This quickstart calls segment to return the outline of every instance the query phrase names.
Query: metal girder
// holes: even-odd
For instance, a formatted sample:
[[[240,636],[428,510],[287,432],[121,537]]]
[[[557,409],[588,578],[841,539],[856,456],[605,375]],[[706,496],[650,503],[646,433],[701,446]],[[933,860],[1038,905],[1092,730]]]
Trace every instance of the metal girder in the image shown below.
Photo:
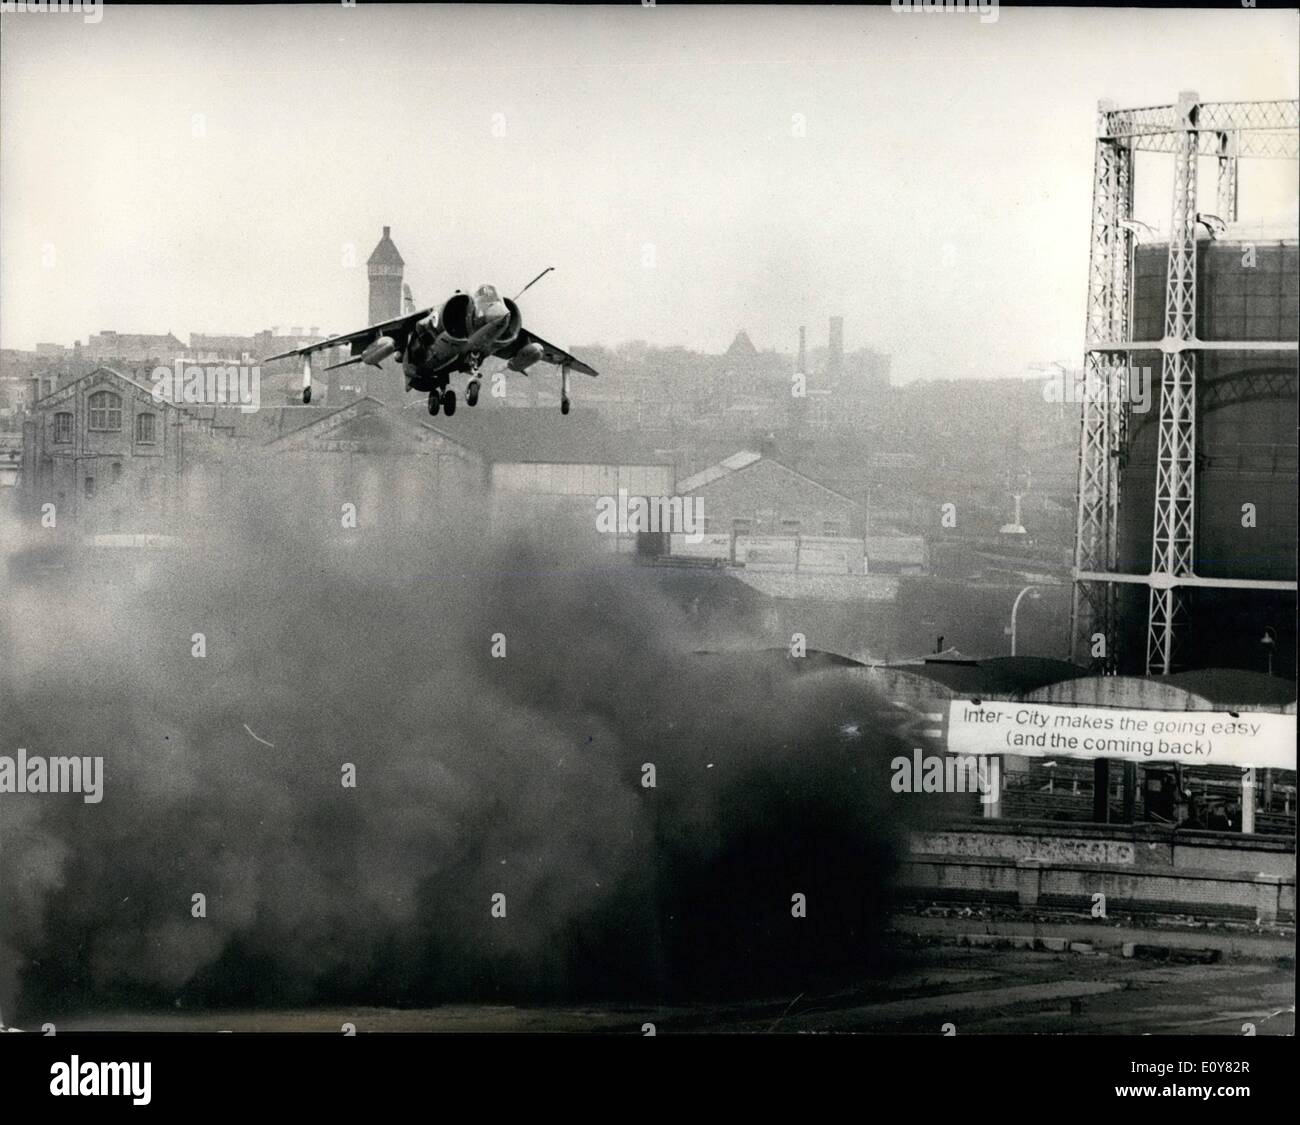
[[[1296,159],[1300,151],[1300,100],[1277,100],[1260,102],[1222,102],[1201,104],[1198,111],[1195,151],[1202,155],[1222,156],[1223,137],[1231,135],[1234,155],[1261,158]],[[1114,139],[1128,138],[1135,150],[1176,153],[1180,150],[1185,130],[1176,105],[1123,110],[1103,110],[1100,135]],[[1225,213],[1220,215],[1227,221],[1231,221]]]
[[[1297,591],[1297,582],[1284,580],[1242,579],[1230,579],[1203,577],[1195,575],[1171,576],[1160,574],[1134,574],[1122,572],[1080,572],[1076,577],[1083,580],[1140,585],[1145,585],[1153,588],[1178,587],[1191,587],[1272,591]]]
[[[1152,352],[1171,353],[1183,351],[1273,352],[1300,352],[1300,341],[1205,341],[1194,338],[1187,340],[1151,340],[1145,341],[1099,340],[1088,342],[1085,350],[1099,352]]]
[[[1239,134],[1234,132],[1217,133],[1218,158],[1217,209],[1218,217],[1226,223],[1237,221],[1238,141]]]
[[[1078,469],[1075,568],[1080,571],[1113,571],[1118,554],[1118,511],[1120,462],[1127,412],[1127,359],[1122,353],[1090,352],[1085,356]],[[1128,338],[1132,273],[1129,255],[1132,233],[1127,224],[1133,207],[1133,152],[1128,142],[1099,137],[1096,142],[1086,332],[1088,338]],[[1114,668],[1118,636],[1115,626],[1116,591],[1109,583],[1073,583],[1071,637],[1076,661],[1090,660],[1093,634],[1102,633],[1105,645],[1104,668]]]
[[[1193,571],[1195,516],[1196,392],[1196,351],[1174,350],[1163,354],[1151,573],[1168,577],[1190,576]],[[1166,285],[1164,338],[1168,341],[1188,341],[1195,338],[1196,278],[1197,126],[1200,112],[1194,93],[1181,94],[1177,110],[1185,127],[1175,164]],[[1147,674],[1167,674],[1175,667],[1175,648],[1187,619],[1187,607],[1179,590],[1171,584],[1150,589],[1147,652]]]
[[[1300,137],[1294,132],[1252,132],[1238,131],[1231,134],[1237,137],[1237,156],[1242,157],[1295,160],[1300,154]],[[1133,146],[1137,151],[1175,153],[1179,150],[1179,134],[1170,132],[1132,138]],[[1198,133],[1196,143],[1197,152],[1204,156],[1219,156],[1219,133],[1203,131]]]
[[[1278,99],[1263,101],[1212,102],[1200,103],[1196,128],[1213,131],[1274,131],[1300,128],[1300,100]],[[1150,107],[1122,109],[1103,106],[1101,110],[1099,136],[1112,139],[1181,133],[1186,129],[1180,103]]]
[[[1238,162],[1241,157],[1300,158],[1300,100],[1200,103],[1194,93],[1182,93],[1177,104],[1123,110],[1100,104],[1095,156],[1084,377],[1081,417],[1072,622],[1074,660],[1087,663],[1092,634],[1100,632],[1107,638],[1103,670],[1113,670],[1118,660],[1117,593],[1120,583],[1146,584],[1150,589],[1146,655],[1148,673],[1164,674],[1176,668],[1177,642],[1187,617],[1182,588],[1207,586],[1259,589],[1296,588],[1264,581],[1202,579],[1194,574],[1197,386],[1196,351],[1296,352],[1296,341],[1203,341],[1196,338],[1197,162],[1199,156],[1218,157],[1217,208],[1224,223],[1238,219]],[[1117,574],[1119,504],[1129,424],[1127,356],[1136,351],[1161,353],[1162,369],[1151,575]],[[1166,279],[1164,337],[1156,341],[1131,340],[1133,154],[1136,150],[1173,153],[1175,170]],[[1281,370],[1244,388],[1238,380],[1217,380],[1205,388],[1207,409],[1233,398],[1295,386],[1294,371]]]

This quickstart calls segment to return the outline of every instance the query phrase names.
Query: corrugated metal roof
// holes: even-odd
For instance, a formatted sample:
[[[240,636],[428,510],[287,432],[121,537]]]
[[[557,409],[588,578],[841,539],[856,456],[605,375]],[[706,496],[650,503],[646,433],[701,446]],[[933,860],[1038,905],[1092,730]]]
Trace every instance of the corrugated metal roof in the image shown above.
[[[1296,700],[1296,685],[1291,681],[1239,669],[1205,669],[1165,676],[1134,677],[1089,675],[1086,670],[1067,661],[1032,656],[998,657],[974,660],[951,652],[913,662],[884,665],[886,671],[914,675],[963,696],[1005,697],[1046,701],[1051,696],[1064,703],[1074,683],[1083,701],[1077,705],[1127,707],[1184,707],[1194,711],[1196,698],[1211,706],[1281,708]],[[1150,700],[1142,703],[1144,692]]]
[[[735,578],[765,596],[786,599],[804,599],[845,602],[856,601],[892,601],[897,595],[898,579],[893,576],[826,574],[806,574],[778,572],[737,570],[732,572]]]
[[[761,459],[761,453],[750,451],[740,451],[678,483],[678,492],[683,494],[691,492],[731,473],[747,467]]]

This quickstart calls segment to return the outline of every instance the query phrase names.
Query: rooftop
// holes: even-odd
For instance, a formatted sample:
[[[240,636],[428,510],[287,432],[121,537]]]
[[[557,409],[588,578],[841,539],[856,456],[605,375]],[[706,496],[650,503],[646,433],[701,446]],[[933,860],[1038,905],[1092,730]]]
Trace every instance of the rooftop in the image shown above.
[[[484,394],[475,408],[462,405],[453,418],[426,416],[420,404],[421,424],[476,452],[490,462],[649,465],[672,464],[670,459],[637,441],[635,435],[614,432],[597,411],[576,406],[567,417],[554,408],[507,407]],[[408,412],[413,415],[418,407],[411,405]]]

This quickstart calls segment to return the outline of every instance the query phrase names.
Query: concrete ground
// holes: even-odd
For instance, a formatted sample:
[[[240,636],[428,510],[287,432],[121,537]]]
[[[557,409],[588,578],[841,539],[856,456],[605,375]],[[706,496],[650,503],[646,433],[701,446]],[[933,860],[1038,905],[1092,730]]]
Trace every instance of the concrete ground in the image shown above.
[[[1290,942],[1274,938],[1259,957],[1226,956],[1204,944],[1175,951],[1154,943],[1159,934],[1141,930],[1149,957],[1127,957],[1094,945],[1091,951],[992,948],[948,943],[962,938],[955,926],[970,921],[956,918],[951,934],[918,942],[900,934],[899,964],[888,980],[861,982],[845,988],[741,1003],[664,1007],[601,1004],[537,1007],[456,1004],[415,1010],[328,1007],[277,1011],[105,1013],[60,1021],[59,1030],[244,1031],[312,1031],[337,1034],[349,1023],[360,1033],[383,1031],[486,1032],[594,1032],[641,1034],[644,1023],[653,1023],[657,1034],[714,1032],[761,1033],[983,1034],[1292,1035],[1295,1030],[1295,975]]]

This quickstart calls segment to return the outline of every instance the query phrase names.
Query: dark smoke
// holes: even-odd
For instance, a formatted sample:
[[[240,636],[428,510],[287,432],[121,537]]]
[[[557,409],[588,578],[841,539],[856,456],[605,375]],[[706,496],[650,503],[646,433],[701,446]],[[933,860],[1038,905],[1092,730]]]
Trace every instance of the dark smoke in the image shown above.
[[[494,535],[481,512],[434,506],[411,522],[384,508],[359,530],[342,529],[333,491],[280,468],[215,495],[147,582],[86,556],[56,577],[11,576],[5,596],[6,666],[0,673],[0,753],[104,755],[104,800],[91,806],[74,796],[0,794],[0,1010],[10,1019],[111,1006],[280,1005],[335,1001],[409,1005],[449,999],[674,998],[798,992],[829,973],[870,971],[896,854],[899,806],[888,801],[888,762],[896,747],[869,725],[879,706],[854,682],[779,655],[692,655],[684,617],[647,569],[598,550],[585,528],[539,518],[528,530]],[[207,895],[207,919],[190,916],[193,893]],[[419,484],[387,480],[393,495],[418,495]],[[191,634],[206,634],[207,657],[191,656]],[[807,918],[792,918],[793,894],[806,895]],[[506,918],[490,916],[493,894],[506,895]],[[343,763],[356,766],[356,788],[341,786]],[[492,657],[493,635],[505,634],[506,657]],[[641,786],[644,764],[655,766],[656,788]]]

